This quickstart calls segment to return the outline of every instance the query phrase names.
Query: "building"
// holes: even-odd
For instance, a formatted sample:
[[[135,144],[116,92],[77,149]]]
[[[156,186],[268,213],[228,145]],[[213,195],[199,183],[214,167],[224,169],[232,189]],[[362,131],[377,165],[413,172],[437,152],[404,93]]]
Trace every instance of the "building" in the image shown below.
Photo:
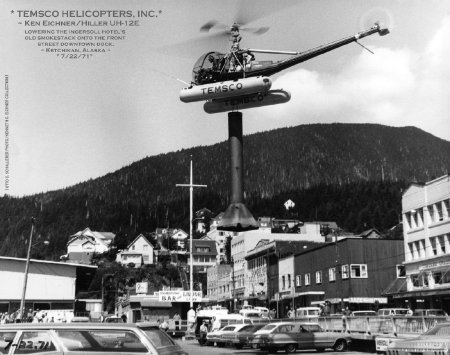
[[[399,277],[397,273],[397,267],[403,260],[404,256],[403,241],[399,240],[377,239],[348,238],[325,244],[296,254],[294,261],[295,283],[295,293],[294,297],[295,307],[305,307],[325,303],[329,304],[331,313],[339,312],[344,305],[349,306],[351,310],[366,309],[373,309],[381,305],[387,306],[388,298],[382,296],[384,290]]]
[[[67,257],[69,261],[88,264],[96,253],[97,254],[103,253],[109,250],[116,234],[109,232],[101,232],[91,231],[88,227],[82,231],[80,231],[73,235],[71,235],[67,245]]]
[[[25,309],[40,310],[74,310],[74,305],[77,293],[82,291],[86,291],[96,272],[97,266],[38,260],[30,259],[25,299]],[[26,263],[27,259],[8,257],[0,257],[0,313],[5,312],[11,313],[19,309],[21,303]]]
[[[180,250],[178,249],[185,250],[187,246],[187,244],[186,242],[189,237],[189,235],[187,233],[180,229],[181,230],[175,230],[170,237],[172,239],[173,239],[176,245],[176,247],[174,248],[172,247],[171,249],[175,249]]]
[[[207,294],[209,302],[220,304],[225,304],[232,299],[232,266],[229,264],[217,264],[207,269]]]
[[[116,261],[124,265],[134,264],[135,267],[140,267],[144,265],[150,265],[154,263],[154,246],[147,239],[143,234],[139,234],[128,246],[127,249],[119,252],[116,256]]]
[[[231,240],[231,255],[234,267],[234,272],[235,296],[242,302],[249,297],[253,290],[249,283],[250,281],[246,279],[246,275],[248,268],[246,257],[249,252],[255,248],[258,243],[262,240],[269,242],[275,241],[308,242],[314,242],[323,243],[326,239],[320,232],[320,224],[308,223],[308,227],[304,226],[294,233],[272,233],[272,225],[263,221],[260,223],[266,223],[267,227],[256,230],[244,232],[240,233]]]
[[[197,239],[192,241],[193,247],[192,253],[193,259],[193,263],[194,273],[202,273],[206,274],[208,268],[216,264],[216,258],[217,254],[216,245],[214,241],[201,239]],[[190,266],[190,255],[186,264]]]
[[[402,196],[402,214],[405,258],[404,263],[405,278],[404,285],[400,290],[391,294],[394,299],[402,302],[407,301],[412,308],[442,308],[450,313],[450,218],[449,214],[450,200],[450,175],[448,174],[423,184],[415,183],[411,184],[404,192]]]

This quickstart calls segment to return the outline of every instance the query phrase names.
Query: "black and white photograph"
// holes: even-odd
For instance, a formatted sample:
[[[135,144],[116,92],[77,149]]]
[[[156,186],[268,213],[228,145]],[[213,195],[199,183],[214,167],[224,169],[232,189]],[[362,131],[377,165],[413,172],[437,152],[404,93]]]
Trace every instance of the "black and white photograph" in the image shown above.
[[[189,0],[0,0],[0,151],[0,354],[212,354],[333,353],[404,355],[450,354],[450,108],[450,2],[443,0]]]

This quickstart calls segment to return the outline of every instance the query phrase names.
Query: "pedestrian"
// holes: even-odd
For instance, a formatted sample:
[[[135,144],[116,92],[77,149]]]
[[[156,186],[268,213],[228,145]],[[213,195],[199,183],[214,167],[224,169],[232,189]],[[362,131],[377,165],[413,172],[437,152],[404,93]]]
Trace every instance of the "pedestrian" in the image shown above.
[[[187,313],[188,328],[192,330],[194,326],[196,317],[196,313],[192,306]]]
[[[164,319],[163,320],[159,327],[163,330],[166,331],[168,330],[169,326],[168,322]]]
[[[206,320],[205,319],[200,327],[200,343],[202,347],[205,343],[206,345],[206,337],[208,332],[208,328],[206,322]]]
[[[180,324],[181,318],[179,314],[177,313],[175,313],[173,317],[173,320],[175,324],[175,330],[179,330],[180,328]]]

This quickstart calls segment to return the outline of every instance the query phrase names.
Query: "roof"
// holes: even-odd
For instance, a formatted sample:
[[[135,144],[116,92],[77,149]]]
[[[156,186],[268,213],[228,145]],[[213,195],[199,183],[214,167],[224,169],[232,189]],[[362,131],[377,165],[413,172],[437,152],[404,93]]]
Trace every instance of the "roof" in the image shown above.
[[[192,241],[193,247],[192,254],[195,255],[217,255],[216,243],[214,240],[196,239]],[[207,248],[210,250],[208,251],[197,251],[197,248]]]
[[[98,267],[93,265],[89,265],[74,263],[61,262],[51,261],[44,260],[30,259],[31,262],[36,263],[49,264],[67,266],[84,267],[93,268],[97,269]],[[8,257],[0,256],[0,260],[6,260],[21,261],[26,262],[27,259],[25,258]]]
[[[140,234],[128,245],[127,249],[129,249],[138,239],[143,238],[148,244],[152,246],[152,248],[154,248],[153,244],[150,242],[148,240],[142,233]]]

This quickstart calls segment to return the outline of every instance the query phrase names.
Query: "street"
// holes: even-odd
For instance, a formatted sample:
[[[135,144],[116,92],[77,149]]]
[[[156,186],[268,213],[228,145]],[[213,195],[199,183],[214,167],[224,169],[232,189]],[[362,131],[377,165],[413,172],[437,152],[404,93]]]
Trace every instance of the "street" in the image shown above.
[[[200,346],[196,340],[188,340],[176,339],[176,342],[185,350],[191,355],[216,354],[251,354],[264,355],[269,353],[256,349],[245,348],[240,350],[230,347],[226,347]],[[344,353],[347,355],[363,355],[371,354],[370,352],[354,351],[348,351]],[[312,353],[317,355],[317,351],[313,350],[304,350],[300,351],[297,351],[297,353],[306,354]],[[326,355],[338,354],[338,352],[335,352],[331,350],[326,351]],[[278,354],[284,354],[284,351],[279,351]]]

